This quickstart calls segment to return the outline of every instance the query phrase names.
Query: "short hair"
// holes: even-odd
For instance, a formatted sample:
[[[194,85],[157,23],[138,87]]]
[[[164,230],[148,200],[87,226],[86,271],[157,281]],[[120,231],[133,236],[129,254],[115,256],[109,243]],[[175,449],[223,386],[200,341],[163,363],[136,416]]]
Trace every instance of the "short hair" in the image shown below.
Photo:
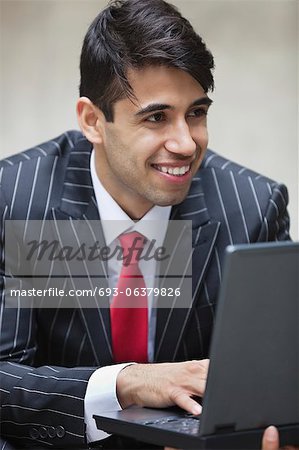
[[[205,93],[214,89],[214,81],[212,71],[214,64],[213,57],[202,39],[194,30],[189,21],[182,16],[176,7],[162,0],[113,0],[104,10],[100,12],[91,24],[84,39],[81,55],[80,64],[81,81],[80,86],[80,96],[86,96],[103,112],[107,121],[113,122],[113,104],[124,97],[135,98],[127,77],[127,70],[132,69],[137,69],[152,65],[162,65],[183,70],[191,75],[202,87]]]

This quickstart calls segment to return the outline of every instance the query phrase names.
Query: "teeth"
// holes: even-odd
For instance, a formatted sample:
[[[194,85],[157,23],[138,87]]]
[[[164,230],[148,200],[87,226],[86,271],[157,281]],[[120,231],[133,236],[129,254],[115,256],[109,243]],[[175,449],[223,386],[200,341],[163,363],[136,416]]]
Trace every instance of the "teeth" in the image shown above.
[[[180,176],[184,175],[184,174],[190,170],[190,165],[181,167],[168,167],[156,165],[155,167],[160,171],[164,173],[167,173],[171,175]]]

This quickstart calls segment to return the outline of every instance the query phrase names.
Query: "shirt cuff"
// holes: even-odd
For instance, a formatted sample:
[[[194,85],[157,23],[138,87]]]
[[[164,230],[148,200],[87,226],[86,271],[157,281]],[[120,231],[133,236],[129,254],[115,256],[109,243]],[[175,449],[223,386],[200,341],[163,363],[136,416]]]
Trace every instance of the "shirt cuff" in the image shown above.
[[[116,393],[116,380],[119,373],[125,367],[135,363],[128,363],[102,367],[96,370],[91,376],[88,382],[87,388],[84,401],[84,412],[86,428],[86,435],[88,443],[104,439],[111,435],[103,431],[97,429],[95,421],[92,416],[95,414],[100,414],[106,411],[116,411],[122,409],[118,401]]]

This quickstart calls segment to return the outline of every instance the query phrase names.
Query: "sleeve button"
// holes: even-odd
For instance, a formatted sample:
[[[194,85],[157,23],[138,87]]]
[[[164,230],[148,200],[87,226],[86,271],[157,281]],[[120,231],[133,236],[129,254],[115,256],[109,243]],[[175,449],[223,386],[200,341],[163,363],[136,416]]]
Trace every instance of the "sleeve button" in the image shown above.
[[[31,428],[29,432],[30,437],[35,440],[39,438],[39,431],[35,428]]]
[[[48,427],[48,435],[50,439],[51,437],[51,439],[56,437],[56,429],[53,427]]]
[[[65,435],[65,430],[63,426],[58,426],[56,429],[56,434],[58,438],[63,438]]]
[[[46,439],[48,436],[48,432],[46,427],[40,427],[39,432],[39,437],[42,439]]]

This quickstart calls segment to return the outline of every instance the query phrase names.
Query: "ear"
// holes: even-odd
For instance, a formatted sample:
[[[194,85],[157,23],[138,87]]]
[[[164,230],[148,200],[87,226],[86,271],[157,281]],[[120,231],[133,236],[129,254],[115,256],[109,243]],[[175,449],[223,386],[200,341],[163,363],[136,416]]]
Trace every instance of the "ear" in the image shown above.
[[[104,137],[104,127],[105,119],[104,115],[101,110],[97,107],[86,97],[80,97],[77,103],[76,110],[77,114],[77,118],[80,128],[82,132],[89,141],[94,144],[102,144]]]

